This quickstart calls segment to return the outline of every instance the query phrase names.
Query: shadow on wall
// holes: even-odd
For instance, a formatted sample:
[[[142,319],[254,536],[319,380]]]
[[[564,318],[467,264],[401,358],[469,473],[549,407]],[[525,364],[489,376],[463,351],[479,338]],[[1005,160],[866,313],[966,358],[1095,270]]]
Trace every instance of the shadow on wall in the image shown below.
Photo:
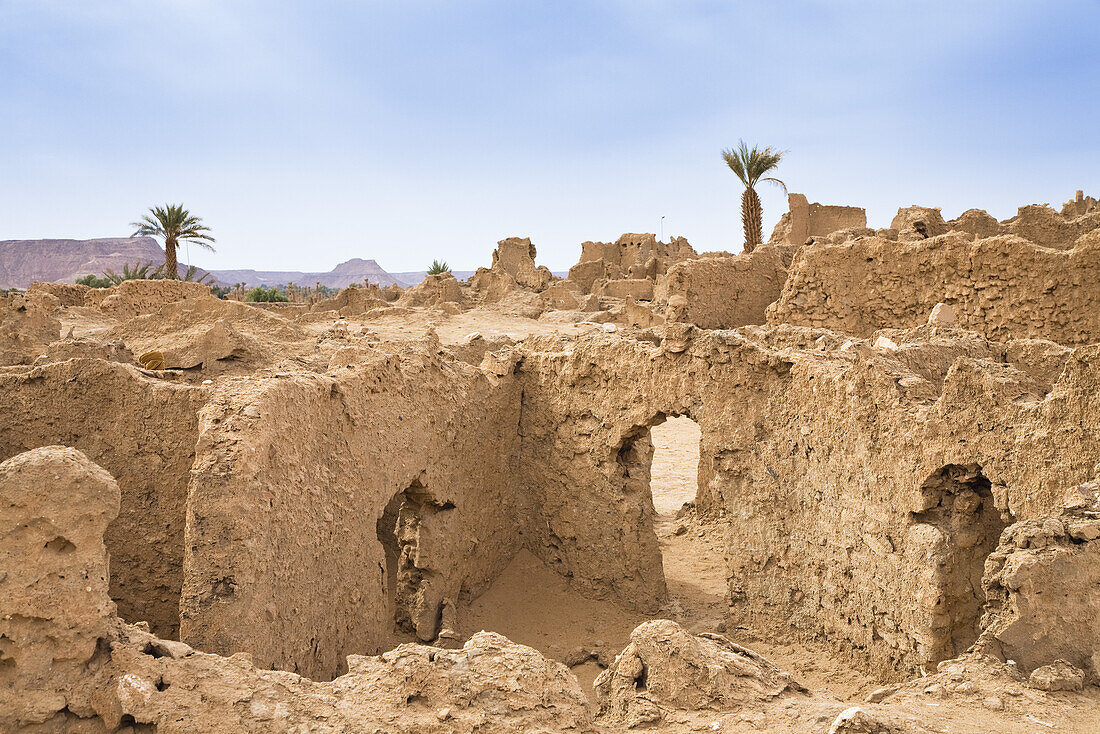
[[[927,478],[921,488],[925,509],[910,515],[911,527],[928,535],[933,587],[930,591],[930,629],[932,636],[931,663],[960,655],[978,639],[980,620],[985,598],[981,583],[986,559],[994,550],[1007,523],[995,504],[990,482],[977,464],[947,464]]]

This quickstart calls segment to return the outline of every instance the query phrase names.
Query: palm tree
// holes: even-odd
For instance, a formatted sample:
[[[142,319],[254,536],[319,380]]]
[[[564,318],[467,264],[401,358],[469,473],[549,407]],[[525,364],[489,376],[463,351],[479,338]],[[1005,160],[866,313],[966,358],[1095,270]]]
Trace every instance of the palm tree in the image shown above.
[[[723,159],[746,187],[742,197],[742,217],[745,236],[744,252],[752,252],[762,241],[762,208],[754,186],[761,181],[767,181],[780,185],[786,192],[786,186],[782,181],[764,175],[776,168],[787,151],[778,151],[768,147],[761,149],[755,146],[750,150],[742,139],[737,149],[727,149],[722,152]]]
[[[182,242],[190,242],[210,251],[215,251],[211,244],[215,239],[207,233],[211,230],[201,223],[201,218],[192,215],[181,205],[166,205],[162,207],[152,207],[149,214],[144,215],[141,221],[130,224],[137,229],[131,237],[144,236],[151,236],[163,238],[165,253],[164,278],[178,279],[176,248]]]

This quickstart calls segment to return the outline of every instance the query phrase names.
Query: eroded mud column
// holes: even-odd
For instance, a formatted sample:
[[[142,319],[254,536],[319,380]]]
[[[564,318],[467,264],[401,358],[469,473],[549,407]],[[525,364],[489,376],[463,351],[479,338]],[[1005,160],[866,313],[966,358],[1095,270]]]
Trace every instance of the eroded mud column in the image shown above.
[[[387,601],[393,612],[394,622],[398,629],[415,634],[422,642],[435,640],[440,631],[445,603],[454,607],[456,591],[448,594],[448,579],[453,576],[453,569],[439,566],[447,561],[446,554],[440,552],[448,537],[456,531],[454,524],[457,518],[454,503],[438,501],[418,480],[391,500],[377,526],[380,541],[386,553],[386,575]]]
[[[986,560],[995,548],[1006,525],[994,502],[990,481],[976,464],[963,465],[949,464],[932,475],[922,484],[921,493],[926,509],[910,514],[909,542],[923,564],[926,586],[915,591],[925,622],[917,636],[922,656],[931,663],[961,655],[977,638],[985,595],[982,588],[982,578]]]

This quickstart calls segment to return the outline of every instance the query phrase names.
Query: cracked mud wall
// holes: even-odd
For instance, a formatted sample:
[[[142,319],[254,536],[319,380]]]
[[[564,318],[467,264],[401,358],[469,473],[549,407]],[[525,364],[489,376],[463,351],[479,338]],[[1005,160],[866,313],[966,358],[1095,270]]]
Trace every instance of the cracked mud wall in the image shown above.
[[[765,323],[765,310],[780,297],[796,247],[786,245],[763,245],[748,253],[723,257],[704,257],[685,260],[670,266],[666,276],[658,282],[657,299],[669,305],[668,320],[690,323],[705,329],[727,329],[745,325]]]
[[[912,591],[936,576],[964,544],[955,534],[914,534],[913,514],[929,511],[926,481],[947,465],[978,466],[985,480],[979,510],[988,523],[967,572],[981,566],[1002,522],[1041,515],[1057,507],[1064,490],[1093,476],[1100,440],[1095,431],[1064,429],[1090,425],[1086,414],[1099,409],[1100,348],[1069,351],[1044,342],[996,343],[956,331],[952,340],[933,337],[928,327],[894,335],[903,345],[896,351],[877,350],[864,343],[842,351],[843,335],[795,327],[745,328],[727,332],[697,332],[682,354],[666,349],[673,340],[588,337],[575,340],[528,339],[519,375],[525,386],[519,470],[538,509],[527,538],[533,552],[582,591],[615,599],[652,613],[665,595],[660,556],[652,528],[652,501],[633,468],[646,466],[645,428],[667,415],[688,415],[700,425],[702,465],[699,493],[700,511],[724,513],[731,621],[781,630],[791,623],[806,636],[831,638],[884,676],[907,674],[962,644],[942,618],[950,579],[937,584],[915,605]]]
[[[110,591],[122,618],[132,622],[148,621],[155,634],[171,639],[179,635],[179,600],[181,588],[187,489],[198,433],[197,413],[209,392],[206,388],[176,385],[147,377],[134,367],[98,359],[75,359],[33,368],[13,368],[0,373],[0,399],[4,420],[0,420],[0,461],[25,451],[52,444],[76,447],[113,474],[121,491],[121,510],[106,530],[106,544],[112,558]]]
[[[107,591],[110,560],[103,542],[104,529],[119,512],[120,488],[108,473],[75,449],[53,445],[23,453],[0,464],[0,505],[8,509],[0,519],[0,559],[19,559],[0,576],[0,730],[7,732],[144,732],[265,733],[275,731],[477,731],[591,731],[592,718],[583,691],[565,666],[489,631],[476,634],[458,651],[408,644],[379,656],[350,655],[347,674],[332,682],[318,682],[290,673],[260,669],[246,656],[223,657],[197,651],[183,643],[161,639],[117,618]]]
[[[512,376],[497,377],[445,357],[429,343],[410,352],[369,352],[358,366],[327,375],[291,373],[223,381],[202,416],[202,431],[190,494],[182,615],[182,639],[202,649],[221,653],[250,652],[258,664],[329,678],[343,671],[345,655],[377,652],[390,645],[396,616],[378,524],[394,496],[418,485],[421,501],[433,507],[414,526],[395,529],[406,555],[405,575],[391,581],[407,616],[423,620],[416,630],[421,638],[434,638],[445,605],[481,592],[519,548],[519,508],[525,500],[510,463],[518,441],[519,387]]]
[[[883,328],[911,328],[926,323],[933,306],[942,301],[953,306],[957,325],[993,339],[1046,338],[1062,344],[1079,345],[1100,341],[1100,230],[1082,236],[1071,249],[1049,249],[1014,236],[999,236],[973,241],[958,232],[904,243],[872,236],[838,245],[817,244],[804,246],[795,257],[781,298],[768,309],[767,322],[830,328],[863,338]]]

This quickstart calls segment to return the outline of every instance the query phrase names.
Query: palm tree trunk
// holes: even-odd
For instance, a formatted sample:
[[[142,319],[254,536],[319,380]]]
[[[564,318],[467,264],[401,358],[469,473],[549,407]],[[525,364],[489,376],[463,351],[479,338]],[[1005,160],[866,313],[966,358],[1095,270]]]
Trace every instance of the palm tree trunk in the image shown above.
[[[762,242],[762,210],[759,198],[754,189],[746,186],[742,199],[742,216],[744,232],[744,252],[751,252]]]
[[[178,279],[177,255],[176,250],[177,246],[176,242],[170,239],[166,239],[165,246],[165,268],[164,277],[170,279]]]

